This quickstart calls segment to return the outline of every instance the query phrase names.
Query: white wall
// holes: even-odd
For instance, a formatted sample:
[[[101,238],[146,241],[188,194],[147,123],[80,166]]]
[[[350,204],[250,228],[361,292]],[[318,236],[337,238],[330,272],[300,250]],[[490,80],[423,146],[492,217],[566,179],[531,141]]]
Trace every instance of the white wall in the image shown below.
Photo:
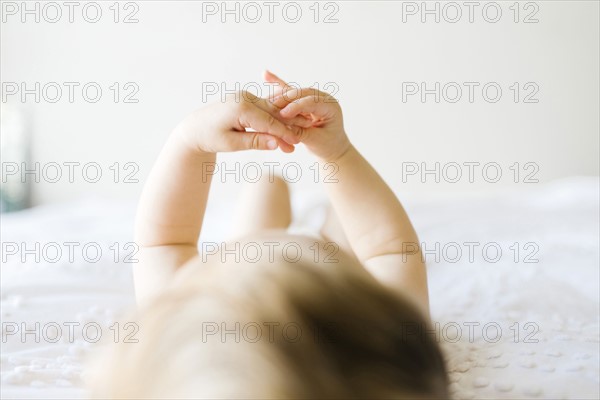
[[[41,19],[37,24],[31,15],[22,23],[20,9],[15,16],[9,3],[21,8],[21,2],[3,2],[1,49],[2,82],[33,83],[97,82],[105,92],[98,103],[86,102],[77,88],[73,104],[68,101],[66,86],[58,103],[34,102],[31,94],[23,104],[18,95],[8,96],[6,103],[20,107],[27,115],[33,137],[33,161],[47,162],[98,162],[103,169],[103,178],[96,184],[86,183],[78,174],[72,184],[65,177],[57,183],[42,182],[34,186],[33,200],[36,204],[66,200],[80,195],[99,194],[112,197],[136,197],[157,153],[171,128],[185,115],[203,103],[203,82],[225,82],[230,89],[236,82],[260,82],[262,69],[269,68],[283,77],[305,85],[333,83],[343,107],[348,135],[397,190],[414,191],[441,189],[464,191],[524,186],[513,182],[512,164],[523,163],[532,162],[540,167],[535,177],[542,182],[571,175],[599,175],[599,3],[591,1],[571,2],[545,1],[520,5],[520,20],[533,11],[539,23],[514,23],[513,2],[499,2],[503,15],[498,23],[487,23],[481,14],[485,2],[475,9],[473,24],[468,21],[468,7],[462,6],[463,17],[458,23],[434,22],[432,16],[423,24],[419,15],[403,15],[407,2],[336,2],[338,23],[314,23],[311,2],[299,3],[303,13],[298,23],[289,23],[282,17],[283,2],[275,10],[273,24],[268,21],[266,4],[258,2],[264,14],[260,23],[236,22],[231,14],[223,24],[219,15],[209,16],[203,24],[202,2],[137,2],[136,24],[114,23],[111,2],[101,3],[102,17],[95,25],[82,19],[82,5],[75,9],[74,22],[69,24],[66,6],[58,23],[44,21],[44,3],[39,3]],[[464,176],[458,184],[436,183],[431,175],[424,185],[418,175],[402,181],[403,162],[433,163],[498,162],[504,176],[497,184],[487,183],[477,166],[474,184]],[[430,94],[424,104],[415,95],[402,102],[403,82],[427,82],[430,88],[436,82],[452,82],[497,82],[504,92],[497,104],[483,100],[480,85],[471,104],[468,100],[465,86],[462,100],[454,104],[443,100],[436,104]],[[135,82],[139,87],[138,104],[114,103],[109,87],[114,82]],[[275,160],[301,162],[307,175],[310,157],[301,151],[291,156],[252,153],[223,157],[228,160]],[[113,183],[110,167],[114,162],[139,164],[138,184]],[[510,86],[515,82],[521,83],[521,97],[529,92],[522,85],[531,81],[539,86],[538,103],[513,102]],[[320,3],[320,20],[336,8]],[[47,7],[46,18],[54,18],[55,9]],[[493,4],[486,15],[494,18]],[[451,19],[455,11],[446,8]]]

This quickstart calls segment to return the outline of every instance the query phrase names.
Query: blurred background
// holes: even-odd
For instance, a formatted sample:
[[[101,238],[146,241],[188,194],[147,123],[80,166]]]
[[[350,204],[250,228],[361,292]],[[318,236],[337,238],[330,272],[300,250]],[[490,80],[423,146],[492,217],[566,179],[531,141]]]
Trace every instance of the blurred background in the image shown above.
[[[466,192],[520,188],[569,176],[597,176],[599,172],[599,3],[594,1],[482,2],[470,6],[452,2],[176,2],[156,1],[105,3],[83,2],[71,7],[59,2],[3,2],[2,7],[1,52],[2,96],[2,198],[3,211],[89,196],[135,200],[167,135],[185,115],[206,103],[220,100],[225,92],[243,88],[265,97],[270,89],[262,82],[262,71],[268,68],[288,81],[330,92],[341,101],[349,137],[397,192],[451,191]],[[294,155],[254,152],[221,156],[228,163],[255,161],[297,162],[303,166],[303,177],[295,188],[317,190],[309,168],[313,161],[301,147]],[[237,183],[231,178],[214,190],[223,195],[232,194]]]

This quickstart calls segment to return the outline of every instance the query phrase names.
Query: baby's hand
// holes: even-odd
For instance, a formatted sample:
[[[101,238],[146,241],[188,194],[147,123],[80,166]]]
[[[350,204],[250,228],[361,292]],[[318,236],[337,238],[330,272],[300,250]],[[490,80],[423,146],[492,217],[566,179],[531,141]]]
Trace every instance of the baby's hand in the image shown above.
[[[350,147],[350,143],[344,130],[342,112],[339,102],[329,94],[311,88],[295,89],[273,74],[267,71],[264,77],[266,81],[280,85],[279,89],[270,100],[275,107],[281,109],[279,113],[285,124],[295,126],[300,140],[314,154],[322,160],[328,162],[337,160]]]
[[[236,151],[252,149],[259,150],[273,150],[278,148],[287,153],[294,151],[294,144],[299,143],[299,129],[294,126],[287,126],[282,123],[283,118],[279,114],[280,110],[268,101],[257,97],[248,92],[243,92],[228,97],[225,103],[216,103],[198,110],[189,115],[176,127],[175,132],[192,147],[202,152],[211,153]],[[299,117],[292,120],[286,118],[286,123],[290,124],[302,122],[303,118]],[[254,132],[245,130],[251,128]]]

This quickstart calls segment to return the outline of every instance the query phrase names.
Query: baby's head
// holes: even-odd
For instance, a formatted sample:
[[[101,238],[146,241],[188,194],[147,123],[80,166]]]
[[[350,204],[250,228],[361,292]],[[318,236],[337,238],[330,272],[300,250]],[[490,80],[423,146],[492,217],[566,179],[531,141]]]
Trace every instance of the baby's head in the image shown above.
[[[94,380],[93,395],[100,398],[435,398],[447,398],[447,376],[441,353],[433,337],[425,333],[428,326],[420,312],[408,301],[388,290],[374,279],[352,258],[339,252],[324,263],[324,255],[331,254],[331,248],[321,243],[298,237],[295,241],[304,252],[296,261],[275,250],[273,259],[235,263],[203,263],[199,260],[184,267],[170,288],[138,313],[139,343],[117,343],[98,366],[102,372]]]

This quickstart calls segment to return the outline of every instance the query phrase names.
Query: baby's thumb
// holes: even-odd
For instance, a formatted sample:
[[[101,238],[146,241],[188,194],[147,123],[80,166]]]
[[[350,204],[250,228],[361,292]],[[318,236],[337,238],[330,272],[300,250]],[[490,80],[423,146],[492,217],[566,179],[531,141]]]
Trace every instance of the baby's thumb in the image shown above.
[[[271,135],[263,133],[253,132],[242,132],[235,135],[236,141],[234,144],[236,150],[274,150],[278,148],[278,143],[275,137]]]

